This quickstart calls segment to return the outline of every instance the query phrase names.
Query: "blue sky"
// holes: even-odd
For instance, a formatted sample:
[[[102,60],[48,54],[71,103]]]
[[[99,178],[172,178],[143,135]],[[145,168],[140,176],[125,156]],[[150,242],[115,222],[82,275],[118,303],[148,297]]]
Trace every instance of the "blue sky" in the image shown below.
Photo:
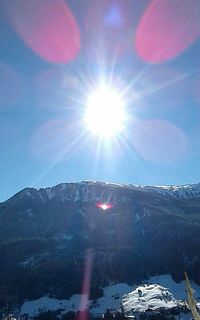
[[[199,28],[200,24],[200,4],[198,0],[183,1],[113,0],[42,1],[8,0],[0,7],[0,151],[0,202],[5,200],[25,187],[41,187],[52,186],[58,183],[85,180],[99,180],[123,183],[156,185],[196,183],[200,182],[200,147],[200,72],[199,68],[200,52]],[[107,85],[122,92],[129,120],[123,133],[109,141],[101,141],[84,127],[83,118],[87,97],[102,81]]]

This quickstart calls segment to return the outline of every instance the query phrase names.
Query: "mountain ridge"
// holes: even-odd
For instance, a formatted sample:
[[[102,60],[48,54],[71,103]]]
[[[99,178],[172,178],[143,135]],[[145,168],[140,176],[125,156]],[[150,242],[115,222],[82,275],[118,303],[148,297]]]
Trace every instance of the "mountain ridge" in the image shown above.
[[[63,194],[71,188],[74,192],[72,198],[65,200],[72,200],[77,201],[79,200],[88,201],[87,197],[81,198],[78,193],[82,188],[82,192],[88,193],[88,189],[92,189],[93,187],[110,188],[114,188],[120,190],[128,190],[148,192],[153,192],[171,196],[177,199],[181,198],[190,199],[200,197],[200,183],[194,184],[172,185],[148,185],[126,184],[119,184],[108,182],[104,182],[88,180],[82,180],[84,181],[77,182],[61,183],[56,185],[52,187],[41,188],[37,189],[38,188],[27,187],[17,193],[5,201],[1,202],[1,204],[10,200],[17,197],[25,195],[32,197],[37,193],[44,201],[45,193],[49,201],[59,193],[57,192],[62,192]],[[93,198],[88,200],[94,200]]]
[[[176,281],[183,279],[183,271],[187,271],[191,279],[200,282],[200,209],[199,184],[169,188],[163,187],[127,186],[98,182],[85,181],[77,183],[64,183],[51,188],[42,188],[38,190],[31,188],[26,188],[0,205],[0,305],[28,299],[36,299],[47,293],[56,298],[64,298],[81,292],[85,261],[89,249],[94,257],[91,284],[91,294],[92,298],[98,297],[102,291],[102,287],[112,282],[132,283],[138,279],[142,280],[154,275],[171,274]],[[98,204],[112,204],[106,211]]]

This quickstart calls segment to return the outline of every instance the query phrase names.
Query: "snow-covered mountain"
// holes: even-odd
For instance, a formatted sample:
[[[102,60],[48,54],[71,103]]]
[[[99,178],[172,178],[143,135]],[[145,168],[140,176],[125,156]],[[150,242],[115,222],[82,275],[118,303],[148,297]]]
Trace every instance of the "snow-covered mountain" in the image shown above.
[[[191,314],[186,306],[185,301],[186,299],[185,286],[184,282],[177,283],[172,279],[170,275],[160,275],[162,276],[152,277],[139,286],[135,284],[131,286],[124,283],[120,283],[107,286],[103,288],[103,296],[95,300],[88,300],[86,305],[83,307],[87,307],[92,315],[96,317],[100,315],[105,314],[108,310],[112,313],[121,312],[127,317],[132,318],[137,315],[146,313],[149,314],[158,314],[161,312],[165,312],[168,314],[173,314],[181,315],[185,311],[184,319],[191,319]],[[57,299],[46,296],[41,297],[38,299],[24,302],[19,310],[21,314],[27,314],[32,317],[39,315],[41,312],[56,311],[63,315],[70,311],[75,312],[83,310],[81,303],[82,295],[72,295],[69,299]],[[196,295],[200,295],[200,287],[192,283],[196,290]]]
[[[130,185],[116,184],[107,182],[89,181],[84,181],[76,183],[62,183],[54,187],[42,188],[41,189],[27,188],[16,194],[14,198],[20,199],[20,198],[25,196],[29,197],[33,199],[40,199],[41,201],[45,201],[54,199],[58,199],[62,201],[81,201],[85,202],[92,201],[111,201],[114,203],[118,202],[129,201],[134,192],[151,193],[159,194],[163,196],[171,196],[177,199],[189,199],[196,198],[200,197],[200,184],[193,184],[173,186],[157,186],[135,185]],[[122,196],[125,192],[127,196]]]
[[[93,263],[91,278],[91,299],[95,299],[101,296],[105,286],[115,282],[124,282],[130,285],[152,276],[167,273],[171,274],[176,281],[183,279],[183,271],[187,271],[190,278],[200,283],[200,185],[174,186],[165,187],[124,185],[89,181],[75,183],[64,183],[51,188],[38,189],[28,188],[21,191],[6,201],[0,204],[0,261],[1,265],[0,280],[0,305],[28,299],[36,299],[49,293],[53,298],[61,298],[65,299],[75,294],[79,294],[82,288],[83,274],[88,250],[92,253]],[[110,204],[104,208],[99,204]]]

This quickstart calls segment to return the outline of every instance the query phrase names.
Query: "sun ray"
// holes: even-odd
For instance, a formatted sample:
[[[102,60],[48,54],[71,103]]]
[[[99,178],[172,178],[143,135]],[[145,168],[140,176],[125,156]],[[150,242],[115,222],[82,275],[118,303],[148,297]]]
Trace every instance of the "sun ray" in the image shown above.
[[[72,141],[70,145],[66,146],[66,148],[61,152],[60,153],[42,173],[37,177],[34,180],[31,184],[34,187],[36,187],[39,182],[54,168],[54,166],[58,164],[66,154],[74,150],[77,145],[82,141],[83,141],[86,136],[86,134],[83,130],[80,135],[75,139]]]

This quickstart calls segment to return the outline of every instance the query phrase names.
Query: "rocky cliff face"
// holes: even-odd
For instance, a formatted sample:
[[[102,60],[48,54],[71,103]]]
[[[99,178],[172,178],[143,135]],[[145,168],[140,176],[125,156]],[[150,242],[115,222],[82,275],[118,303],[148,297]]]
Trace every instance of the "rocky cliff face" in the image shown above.
[[[69,296],[81,290],[86,253],[90,250],[93,256],[93,264],[91,284],[91,294],[94,298],[101,294],[101,286],[113,282],[121,281],[130,283],[155,274],[169,273],[177,280],[182,279],[184,270],[188,271],[190,277],[199,282],[200,265],[200,185],[150,187],[146,186],[120,185],[98,182],[85,181],[78,183],[64,183],[52,188],[40,189],[26,188],[8,200],[0,204],[0,260],[1,264],[0,277],[0,305],[24,300],[26,298],[36,298],[48,293],[59,298]],[[107,210],[99,204],[110,204]]]
[[[189,199],[196,198],[200,197],[200,184],[187,185],[173,186],[156,186],[134,185],[123,185],[104,182],[88,181],[84,181],[76,183],[63,183],[58,185],[51,188],[42,188],[38,190],[33,188],[27,188],[21,191],[7,201],[14,200],[19,200],[26,197],[26,196],[36,200],[37,199],[43,202],[50,200],[55,199],[59,200],[63,202],[68,201],[80,201],[84,202],[102,200],[106,200],[111,199],[116,202],[122,201],[127,199],[125,198],[133,196],[134,192],[137,192],[161,194],[163,196],[171,196],[176,199]],[[119,196],[122,195],[125,197],[123,199]]]

